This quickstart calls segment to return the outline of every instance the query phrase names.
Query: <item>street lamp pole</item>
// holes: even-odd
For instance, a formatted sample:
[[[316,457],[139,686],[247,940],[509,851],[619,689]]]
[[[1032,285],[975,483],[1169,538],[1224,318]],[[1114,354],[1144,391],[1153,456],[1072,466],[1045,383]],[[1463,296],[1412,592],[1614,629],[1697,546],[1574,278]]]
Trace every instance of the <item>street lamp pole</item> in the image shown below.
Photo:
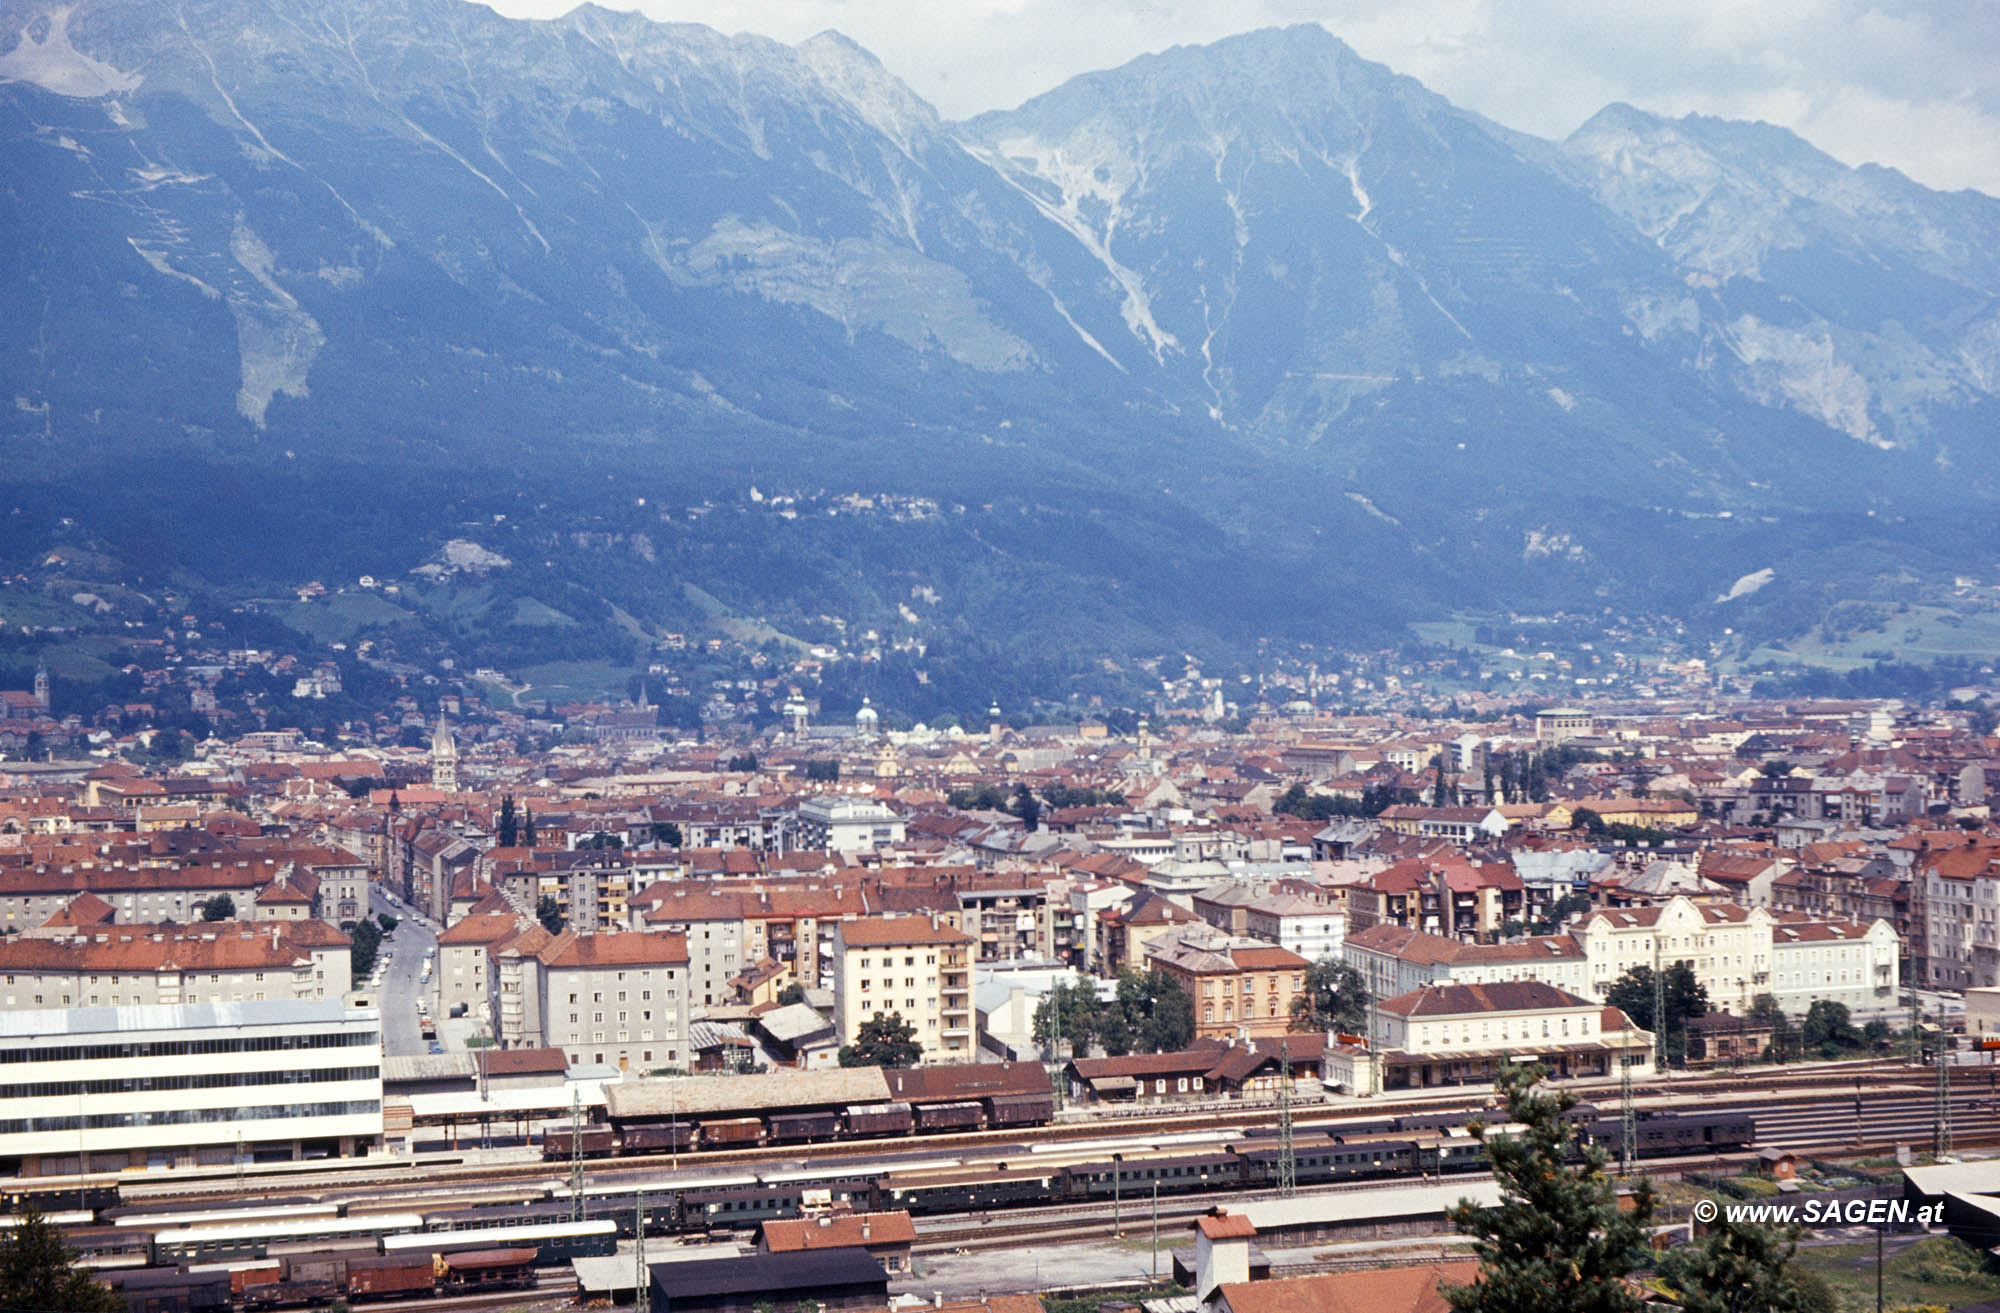
[[[1152,1277],[1158,1278],[1159,1237],[1158,1190],[1158,1180],[1154,1179],[1152,1191]]]

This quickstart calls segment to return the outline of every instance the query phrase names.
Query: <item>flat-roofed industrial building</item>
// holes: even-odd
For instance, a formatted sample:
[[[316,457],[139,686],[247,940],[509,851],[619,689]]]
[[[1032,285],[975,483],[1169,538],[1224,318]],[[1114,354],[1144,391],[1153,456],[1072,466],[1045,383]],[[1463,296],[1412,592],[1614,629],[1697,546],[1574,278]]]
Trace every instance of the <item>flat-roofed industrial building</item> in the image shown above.
[[[376,1009],[345,1007],[338,999],[32,1010],[0,1013],[0,1172],[31,1176],[362,1154],[379,1150],[383,1134],[381,1017]]]

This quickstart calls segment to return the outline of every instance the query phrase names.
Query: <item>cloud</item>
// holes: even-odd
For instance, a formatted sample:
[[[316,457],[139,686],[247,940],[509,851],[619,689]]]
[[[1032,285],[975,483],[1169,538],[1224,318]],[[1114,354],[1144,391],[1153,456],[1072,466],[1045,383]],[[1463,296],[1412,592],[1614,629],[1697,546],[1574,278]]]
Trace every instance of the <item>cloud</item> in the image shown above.
[[[1203,43],[1256,27],[1318,21],[1361,53],[1506,126],[1558,139],[1613,100],[1671,116],[1692,112],[1777,122],[1844,162],[1890,164],[1931,187],[2000,193],[2000,4],[1919,0],[1535,0],[1112,0],[607,0],[663,20],[701,22],[728,32],[752,31],[791,43],[832,27],[861,43],[949,119],[1013,106],[1072,77],[1175,45]],[[497,10],[518,17],[552,17],[572,7],[568,0],[491,0]]]

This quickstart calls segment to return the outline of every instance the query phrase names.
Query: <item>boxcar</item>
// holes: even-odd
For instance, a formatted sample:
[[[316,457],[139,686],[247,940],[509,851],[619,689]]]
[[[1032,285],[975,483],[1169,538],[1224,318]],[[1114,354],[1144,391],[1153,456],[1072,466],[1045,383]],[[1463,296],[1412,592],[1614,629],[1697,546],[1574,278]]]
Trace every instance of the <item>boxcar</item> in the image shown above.
[[[850,1133],[862,1136],[889,1136],[909,1134],[914,1126],[911,1106],[905,1102],[887,1104],[850,1106],[846,1111],[846,1122]]]
[[[837,1111],[816,1113],[787,1113],[773,1114],[770,1118],[770,1140],[775,1143],[790,1143],[813,1142],[838,1138],[842,1130],[842,1117]]]
[[[916,1123],[918,1130],[954,1130],[980,1127],[984,1118],[984,1109],[978,1101],[961,1101],[918,1106],[915,1110]]]
[[[1002,1127],[1045,1124],[1054,1118],[1054,1101],[1052,1093],[1017,1095],[995,1095],[985,1101],[988,1107],[988,1124],[994,1127]]]
[[[352,1259],[376,1257],[375,1251],[371,1249],[297,1255],[288,1260],[286,1268],[287,1279],[294,1282],[325,1282],[344,1288],[347,1281],[348,1264]]]
[[[210,1313],[227,1308],[232,1297],[227,1272],[190,1273],[185,1267],[176,1267],[133,1269],[109,1274],[105,1280],[123,1295],[128,1313]]]
[[[238,1297],[241,1306],[250,1309],[316,1307],[324,1308],[341,1298],[340,1288],[332,1283],[323,1281],[285,1281],[263,1283],[245,1287]]]
[[[703,1121],[700,1125],[700,1142],[705,1147],[720,1147],[753,1146],[761,1142],[764,1131],[763,1121],[754,1117]]]
[[[428,1293],[436,1287],[435,1265],[430,1255],[425,1253],[408,1253],[375,1257],[357,1257],[350,1260],[347,1269],[347,1290],[351,1298],[389,1297]]]
[[[697,1128],[691,1123],[641,1123],[627,1125],[622,1128],[622,1141],[624,1149],[629,1152],[684,1150],[693,1149]]]
[[[596,1157],[609,1156],[618,1150],[617,1133],[611,1127],[585,1127],[577,1136],[581,1145],[579,1152],[583,1157]],[[542,1140],[542,1155],[545,1161],[568,1160],[573,1154],[571,1129],[545,1130]]]

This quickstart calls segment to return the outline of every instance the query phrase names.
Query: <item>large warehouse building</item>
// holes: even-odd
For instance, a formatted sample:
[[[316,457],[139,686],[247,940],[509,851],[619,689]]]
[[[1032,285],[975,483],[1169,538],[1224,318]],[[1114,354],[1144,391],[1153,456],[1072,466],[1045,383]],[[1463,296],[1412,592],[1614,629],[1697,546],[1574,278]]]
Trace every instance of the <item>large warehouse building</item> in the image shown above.
[[[345,1007],[339,1000],[305,1000],[86,1008],[0,1013],[0,1173],[39,1176],[178,1166],[363,1154],[379,1150],[383,1131],[380,1016],[376,1009]]]

